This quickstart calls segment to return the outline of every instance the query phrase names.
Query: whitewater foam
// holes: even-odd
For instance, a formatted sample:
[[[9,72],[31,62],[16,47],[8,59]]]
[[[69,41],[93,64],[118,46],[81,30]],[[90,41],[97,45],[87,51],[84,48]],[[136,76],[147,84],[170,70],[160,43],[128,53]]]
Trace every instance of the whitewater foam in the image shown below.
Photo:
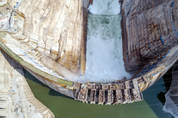
[[[88,28],[87,32],[86,63],[86,70],[84,75],[80,78],[82,82],[90,81],[97,82],[109,82],[122,79],[125,77],[128,79],[131,78],[131,74],[127,73],[125,70],[123,58],[122,42],[121,29],[121,15],[119,14],[120,10],[120,6],[118,0],[94,0],[92,5],[90,5],[88,10],[93,13],[88,15]]]
[[[119,0],[93,0],[93,4],[90,4],[89,8],[87,9],[91,12],[90,13],[94,14],[105,15],[116,15],[120,13],[120,5],[118,1]]]

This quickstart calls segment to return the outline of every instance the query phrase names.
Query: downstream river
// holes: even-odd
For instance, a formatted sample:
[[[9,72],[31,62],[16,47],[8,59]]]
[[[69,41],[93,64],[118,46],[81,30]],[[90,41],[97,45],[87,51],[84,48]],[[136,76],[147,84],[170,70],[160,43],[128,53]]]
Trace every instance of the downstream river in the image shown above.
[[[165,103],[164,97],[164,93],[167,91],[164,83],[169,84],[170,82],[169,78],[164,79],[162,78],[158,81],[151,87],[145,91],[143,92],[144,100],[144,101],[134,103],[130,104],[120,105],[112,105],[108,106],[104,105],[97,105],[85,104],[81,102],[73,100],[74,99],[65,96],[51,89],[43,84],[25,70],[24,69],[24,74],[27,81],[33,93],[38,100],[39,100],[51,110],[57,118],[174,118],[169,114],[166,113],[162,110],[163,106],[164,101]]]

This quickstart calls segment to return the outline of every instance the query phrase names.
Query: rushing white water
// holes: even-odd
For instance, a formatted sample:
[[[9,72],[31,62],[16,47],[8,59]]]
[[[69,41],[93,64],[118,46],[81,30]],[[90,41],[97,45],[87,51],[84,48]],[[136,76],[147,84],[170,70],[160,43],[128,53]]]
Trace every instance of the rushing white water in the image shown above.
[[[121,18],[119,15],[113,16],[107,16],[93,15],[89,15],[88,22],[88,32],[87,45],[86,62],[86,66],[85,79],[89,81],[98,81],[103,82],[117,80],[122,79],[125,77],[130,78],[131,76],[130,74],[125,71],[123,58],[122,45],[121,31],[120,22]]]
[[[106,82],[123,79],[125,77],[130,79],[131,75],[125,71],[124,63],[123,58],[122,44],[121,27],[120,23],[121,21],[121,16],[119,15],[118,14],[120,7],[118,0],[94,0],[93,5],[90,6],[89,9],[92,14],[89,14],[88,19],[87,49],[86,54],[86,71],[84,75],[83,76],[83,82],[89,81],[98,82]],[[109,8],[102,5],[105,5],[110,4]],[[110,14],[108,15],[103,15],[104,14]],[[98,14],[102,14],[102,15],[98,15]]]
[[[92,14],[107,15],[115,15],[120,13],[120,5],[118,1],[120,0],[93,0],[93,5],[90,5],[88,9]]]

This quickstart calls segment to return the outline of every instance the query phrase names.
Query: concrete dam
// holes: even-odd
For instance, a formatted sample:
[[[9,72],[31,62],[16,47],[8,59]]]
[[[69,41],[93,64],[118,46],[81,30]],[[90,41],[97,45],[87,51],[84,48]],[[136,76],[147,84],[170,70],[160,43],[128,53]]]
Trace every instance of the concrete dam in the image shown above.
[[[178,47],[177,43],[178,37],[178,16],[177,12],[178,0],[89,0],[29,0],[0,0],[0,48],[7,54],[43,83],[53,89],[68,96],[85,103],[110,105],[113,104],[121,104],[130,103],[143,100],[142,92],[152,85],[170,69],[174,65],[178,58]]]

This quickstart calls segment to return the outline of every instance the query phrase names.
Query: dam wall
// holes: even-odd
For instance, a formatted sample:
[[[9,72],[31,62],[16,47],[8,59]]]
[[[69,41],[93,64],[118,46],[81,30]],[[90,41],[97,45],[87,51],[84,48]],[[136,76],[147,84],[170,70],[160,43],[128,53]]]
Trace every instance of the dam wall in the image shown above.
[[[16,1],[12,0],[0,8],[4,13],[1,18],[4,24],[0,28],[0,45],[1,49],[42,82],[53,89],[77,100],[85,102],[104,104],[120,104],[131,103],[136,101],[140,101],[143,99],[142,92],[153,84],[170,68],[174,65],[178,58],[177,36],[176,32],[177,21],[174,16],[177,16],[176,7],[178,3],[177,1],[173,1],[159,0],[156,2],[152,0],[127,0],[123,1],[122,6],[123,17],[122,24],[123,41],[125,66],[127,70],[131,71],[134,70],[138,70],[138,73],[130,80],[124,80],[107,83],[92,83],[94,82],[81,83],[73,82],[74,78],[73,77],[79,76],[85,72],[85,58],[87,26],[87,8],[90,1],[59,1],[55,0],[49,1],[42,0],[37,2],[33,0],[31,1]],[[67,77],[69,70],[74,76]],[[149,2],[151,6],[146,6]],[[56,6],[59,3],[60,8]]]
[[[5,6],[10,5],[10,10],[13,9],[14,13],[13,17],[17,18],[12,25],[12,28],[6,30],[11,30],[11,32],[16,32],[13,36],[17,40],[21,42],[32,50],[34,50],[36,55],[38,59],[43,58],[41,55],[44,54],[48,56],[58,63],[63,66],[70,71],[75,74],[79,74],[84,73],[85,69],[85,46],[87,27],[87,9],[91,0],[79,0],[75,1],[71,0],[40,0],[36,2],[35,0],[30,1],[24,0],[9,0]]]
[[[137,70],[142,67],[149,62],[153,60],[152,59],[157,57],[161,53],[167,52],[168,50],[177,45],[177,38],[178,40],[177,34],[174,32],[177,31],[176,27],[178,27],[177,22],[178,20],[174,18],[177,16],[177,12],[176,7],[177,9],[178,1],[176,0],[156,0],[158,1],[152,0],[123,0],[122,5],[122,14],[123,18],[122,23],[122,33],[123,37],[124,55],[125,66],[127,71]]]

